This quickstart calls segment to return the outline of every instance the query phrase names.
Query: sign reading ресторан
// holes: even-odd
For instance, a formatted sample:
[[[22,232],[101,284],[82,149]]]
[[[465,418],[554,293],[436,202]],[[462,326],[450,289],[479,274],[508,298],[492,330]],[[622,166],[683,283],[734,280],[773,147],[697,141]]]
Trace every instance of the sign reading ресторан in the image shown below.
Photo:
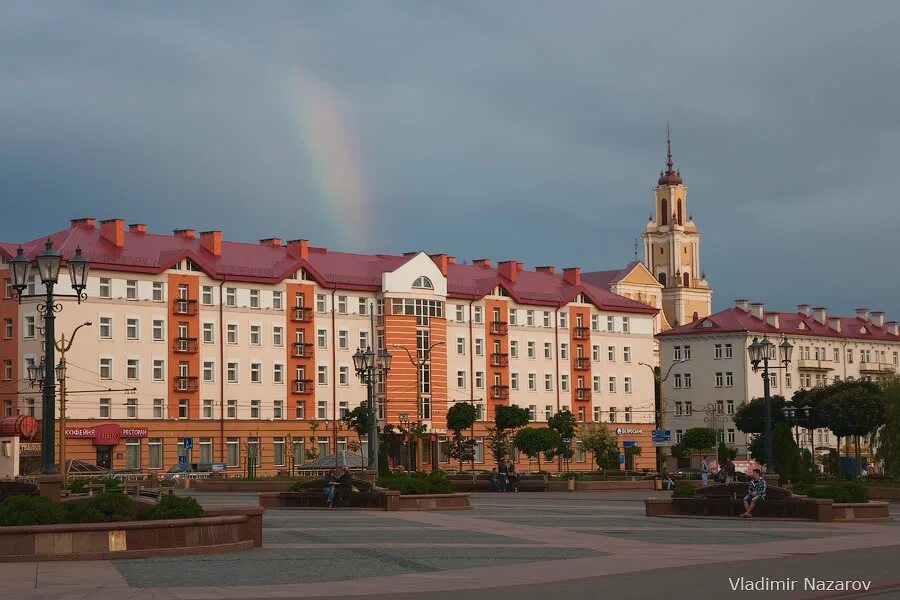
[[[615,430],[616,436],[627,435],[633,435],[642,434],[644,430],[640,429],[618,428]]]
[[[115,423],[104,423],[89,427],[69,428],[65,429],[66,438],[86,438],[93,439],[94,445],[117,445],[121,438],[141,438],[148,437],[148,430],[145,428],[135,428],[123,427]]]

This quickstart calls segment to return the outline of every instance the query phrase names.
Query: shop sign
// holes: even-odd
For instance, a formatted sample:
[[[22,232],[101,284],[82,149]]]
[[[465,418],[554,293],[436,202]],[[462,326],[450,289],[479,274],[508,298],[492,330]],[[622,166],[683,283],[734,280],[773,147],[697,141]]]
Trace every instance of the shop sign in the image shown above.
[[[41,456],[41,443],[29,442],[19,443],[19,453],[20,457],[36,457]]]
[[[643,429],[616,428],[615,432],[617,436],[626,435],[634,435],[643,434]]]
[[[145,428],[124,428],[115,423],[105,423],[94,426],[77,428],[66,428],[66,438],[86,438],[93,439],[94,446],[113,445],[117,445],[121,438],[143,438],[148,436],[148,430]]]

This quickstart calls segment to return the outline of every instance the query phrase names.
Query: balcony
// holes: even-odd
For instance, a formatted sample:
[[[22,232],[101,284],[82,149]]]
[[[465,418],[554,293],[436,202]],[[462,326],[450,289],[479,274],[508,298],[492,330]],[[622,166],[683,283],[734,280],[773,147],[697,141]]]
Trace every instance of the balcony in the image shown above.
[[[509,397],[509,386],[505,385],[491,385],[491,399],[499,400],[508,399]]]
[[[831,361],[812,359],[800,359],[798,362],[798,368],[801,370],[826,371],[835,369],[831,365]]]
[[[174,351],[178,353],[196,354],[198,350],[198,339],[193,337],[177,337],[174,341]]]
[[[490,356],[490,365],[493,367],[503,367],[508,366],[509,360],[509,355],[506,353],[492,353]]]
[[[313,379],[295,379],[292,383],[292,392],[295,394],[306,395],[314,393]]]
[[[508,331],[508,323],[505,321],[491,321],[490,324],[490,334],[495,335],[507,335]]]
[[[196,392],[199,388],[199,379],[195,376],[179,376],[174,379],[174,391],[179,392]]]
[[[871,373],[880,373],[893,372],[897,369],[893,364],[880,362],[859,362],[859,368],[860,372]]]
[[[198,301],[193,299],[175,299],[173,302],[173,314],[178,315],[193,316],[198,314]]]
[[[589,371],[591,368],[591,359],[588,357],[576,357],[574,360],[574,366],[575,370],[580,371]]]
[[[312,357],[314,353],[313,343],[304,343],[298,342],[293,344],[292,349],[292,357],[298,358],[305,357]]]
[[[572,329],[573,333],[573,338],[577,340],[590,340],[590,328],[582,326],[577,326]]]
[[[592,396],[592,388],[575,388],[575,400],[591,400]]]
[[[292,321],[297,322],[312,322],[312,307],[294,307],[292,314]]]

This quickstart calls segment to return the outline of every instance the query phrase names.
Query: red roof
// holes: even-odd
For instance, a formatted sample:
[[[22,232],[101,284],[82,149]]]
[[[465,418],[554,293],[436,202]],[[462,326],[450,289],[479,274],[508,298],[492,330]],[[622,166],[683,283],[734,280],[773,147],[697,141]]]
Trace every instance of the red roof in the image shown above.
[[[601,271],[585,272],[581,272],[581,279],[592,285],[608,289],[611,285],[627,275],[641,261],[632,261],[623,269]]]
[[[900,342],[900,335],[894,335],[884,327],[879,327],[872,322],[855,316],[851,317],[841,316],[828,317],[827,321],[839,319],[841,332],[836,331],[801,312],[790,312],[764,313],[768,315],[778,315],[778,328],[761,319],[757,318],[748,312],[736,307],[732,307],[713,314],[703,319],[662,332],[658,336],[675,336],[748,332],[773,335],[783,334],[879,341]]]
[[[354,254],[309,247],[307,261],[291,257],[285,246],[222,241],[220,257],[204,249],[200,239],[178,235],[163,235],[124,230],[124,246],[120,248],[101,236],[98,228],[82,224],[49,235],[54,247],[65,258],[72,256],[78,246],[93,266],[100,269],[130,272],[160,273],[187,257],[213,279],[265,283],[279,283],[300,269],[305,269],[322,287],[358,290],[380,290],[382,274],[397,269],[415,256]],[[612,293],[604,286],[584,281],[579,286],[566,283],[561,275],[531,271],[519,271],[515,283],[500,274],[498,268],[450,263],[448,267],[448,298],[482,298],[500,284],[518,303],[552,306],[565,305],[583,292],[598,308],[626,312],[655,314],[657,309]],[[26,255],[33,258],[43,249],[46,236],[21,244]],[[16,252],[17,244],[0,243],[0,253],[12,258]]]

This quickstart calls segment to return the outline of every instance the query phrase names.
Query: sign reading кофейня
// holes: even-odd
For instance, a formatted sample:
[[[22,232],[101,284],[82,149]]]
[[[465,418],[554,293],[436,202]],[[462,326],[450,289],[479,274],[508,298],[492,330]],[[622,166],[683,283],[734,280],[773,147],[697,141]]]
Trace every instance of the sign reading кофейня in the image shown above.
[[[66,438],[89,438],[93,439],[93,445],[118,445],[120,438],[143,438],[148,436],[148,430],[145,428],[125,428],[115,423],[105,423],[94,426],[74,428],[66,428],[65,432]]]

